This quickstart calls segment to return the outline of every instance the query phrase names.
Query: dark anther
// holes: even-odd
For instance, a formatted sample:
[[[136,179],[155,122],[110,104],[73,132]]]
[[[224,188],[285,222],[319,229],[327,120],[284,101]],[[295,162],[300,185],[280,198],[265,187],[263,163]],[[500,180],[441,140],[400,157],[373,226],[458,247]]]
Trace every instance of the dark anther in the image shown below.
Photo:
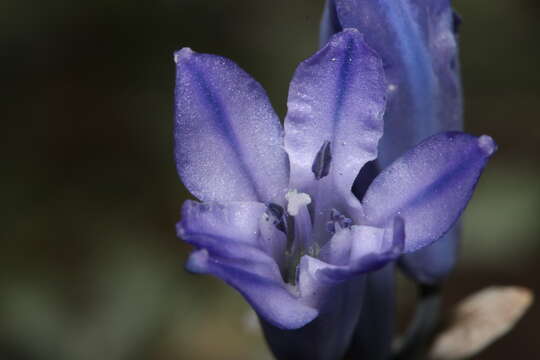
[[[325,141],[318,152],[313,163],[312,167],[312,171],[316,179],[319,180],[328,175],[332,158],[331,149],[331,141]]]
[[[286,233],[286,230],[284,218],[284,209],[280,205],[273,203],[269,203],[267,206],[267,213],[268,215],[272,220],[277,229],[285,233]]]
[[[278,218],[282,218],[284,214],[284,210],[281,206],[274,203],[269,203],[268,205],[268,209],[271,213],[273,215]]]
[[[330,219],[327,223],[326,225],[327,231],[328,231],[332,234],[334,234],[338,229],[342,229],[351,227],[352,225],[352,219],[348,218],[335,209],[332,209],[330,215]]]

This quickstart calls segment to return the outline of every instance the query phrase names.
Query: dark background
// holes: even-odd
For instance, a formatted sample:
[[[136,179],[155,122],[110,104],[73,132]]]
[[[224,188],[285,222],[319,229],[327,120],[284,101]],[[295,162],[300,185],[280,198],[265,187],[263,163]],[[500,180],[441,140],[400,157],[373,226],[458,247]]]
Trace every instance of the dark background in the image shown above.
[[[188,195],[177,177],[172,156],[173,51],[186,46],[232,58],[264,85],[279,113],[284,114],[288,82],[297,63],[308,56],[317,48],[317,30],[323,0],[236,1],[218,0],[167,0],[145,1],[105,0],[82,1],[64,0],[3,0],[0,6],[0,53],[2,138],[0,152],[2,173],[0,231],[0,359],[71,360],[268,359],[267,351],[242,298],[215,278],[185,274],[182,267],[190,248],[175,238],[174,227],[181,203]],[[491,284],[520,284],[540,291],[540,220],[539,112],[540,100],[540,8],[538,0],[462,0],[455,3],[465,21],[461,31],[462,59],[466,98],[466,128],[470,133],[492,135],[501,147],[489,166],[464,217],[463,257],[445,289],[447,306],[470,293]],[[481,359],[540,358],[539,335],[540,312],[535,306],[512,334],[495,344]]]

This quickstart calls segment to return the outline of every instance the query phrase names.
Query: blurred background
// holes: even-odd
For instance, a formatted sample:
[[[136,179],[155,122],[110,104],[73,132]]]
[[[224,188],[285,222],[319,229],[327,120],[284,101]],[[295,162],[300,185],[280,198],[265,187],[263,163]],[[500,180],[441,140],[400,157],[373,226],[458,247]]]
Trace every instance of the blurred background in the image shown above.
[[[176,238],[174,228],[182,202],[189,196],[177,177],[172,156],[173,51],[184,46],[232,58],[263,84],[279,114],[284,115],[288,83],[297,63],[308,56],[317,48],[317,31],[323,0],[170,0],[136,1],[114,0],[72,1],[3,0],[0,5],[0,60],[3,137],[0,147],[2,173],[0,231],[0,360],[83,360],[268,359],[264,343],[242,298],[231,289],[212,277],[188,275],[182,267],[190,248]],[[536,0],[461,0],[454,3],[464,19],[461,35],[462,63],[466,96],[466,130],[475,134],[490,133],[501,147],[487,168],[465,217],[463,253],[458,269],[447,282],[445,306],[487,285],[525,285],[540,293],[540,118],[538,108],[540,101],[540,3]],[[540,358],[538,343],[540,311],[534,306],[513,332],[490,348],[479,359]]]

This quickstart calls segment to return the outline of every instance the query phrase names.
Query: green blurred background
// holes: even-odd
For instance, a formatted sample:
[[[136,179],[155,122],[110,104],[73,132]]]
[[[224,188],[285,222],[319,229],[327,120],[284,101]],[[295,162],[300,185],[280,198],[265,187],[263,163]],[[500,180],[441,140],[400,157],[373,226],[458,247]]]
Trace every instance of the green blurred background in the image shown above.
[[[172,156],[173,51],[185,46],[231,57],[264,85],[279,113],[284,114],[288,82],[297,63],[315,51],[322,0],[171,0],[137,1],[113,0],[73,1],[3,0],[0,5],[0,60],[3,137],[0,146],[2,174],[0,232],[0,359],[77,360],[269,359],[267,352],[243,298],[215,278],[185,274],[183,265],[190,248],[176,239],[174,228],[181,204],[188,195],[177,177]],[[540,163],[540,128],[538,110],[540,103],[540,6],[538,0],[463,0],[454,2],[464,19],[461,35],[463,69],[466,97],[466,129],[475,134],[490,133],[501,147],[492,160],[465,215],[463,254],[458,269],[447,283],[445,305],[450,306],[465,295],[490,284],[520,284],[540,291]],[[538,344],[540,312],[535,306],[512,334],[495,344],[481,359],[540,358]]]

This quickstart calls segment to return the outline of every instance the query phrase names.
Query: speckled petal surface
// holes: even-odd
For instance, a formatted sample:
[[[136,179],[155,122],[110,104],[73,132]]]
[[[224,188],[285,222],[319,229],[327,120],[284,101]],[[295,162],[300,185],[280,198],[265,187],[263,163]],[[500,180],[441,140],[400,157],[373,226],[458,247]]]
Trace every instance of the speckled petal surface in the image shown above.
[[[467,204],[486,162],[496,149],[494,141],[488,136],[477,137],[459,132],[449,132],[436,135],[427,139],[401,157],[380,173],[367,190],[363,200],[366,222],[375,226],[383,226],[397,215],[405,221],[405,252],[411,252],[428,245],[445,234],[455,222]]]
[[[326,142],[330,142],[332,158],[330,169],[330,175],[337,190],[343,193],[350,193],[353,181],[363,165],[376,157],[378,140],[382,135],[383,125],[382,121],[385,105],[385,83],[381,60],[366,44],[357,30],[347,29],[332,38],[329,43],[313,56],[300,64],[296,71],[290,86],[288,102],[288,111],[285,123],[285,146],[291,162],[291,181],[294,186],[301,188],[314,179],[312,166],[319,151]]]
[[[175,99],[175,152],[178,171],[183,182],[193,195],[203,201],[282,201],[288,182],[288,163],[286,154],[283,150],[283,137],[281,125],[262,87],[246,73],[230,60],[217,56],[197,53],[185,48],[175,54],[177,69]]]
[[[177,225],[178,233],[180,237],[184,237],[184,235],[201,234],[220,237],[225,236],[233,241],[253,246],[258,248],[259,221],[266,210],[266,206],[258,202],[233,202],[221,203],[213,202],[203,203],[187,200],[182,207],[181,221]]]

